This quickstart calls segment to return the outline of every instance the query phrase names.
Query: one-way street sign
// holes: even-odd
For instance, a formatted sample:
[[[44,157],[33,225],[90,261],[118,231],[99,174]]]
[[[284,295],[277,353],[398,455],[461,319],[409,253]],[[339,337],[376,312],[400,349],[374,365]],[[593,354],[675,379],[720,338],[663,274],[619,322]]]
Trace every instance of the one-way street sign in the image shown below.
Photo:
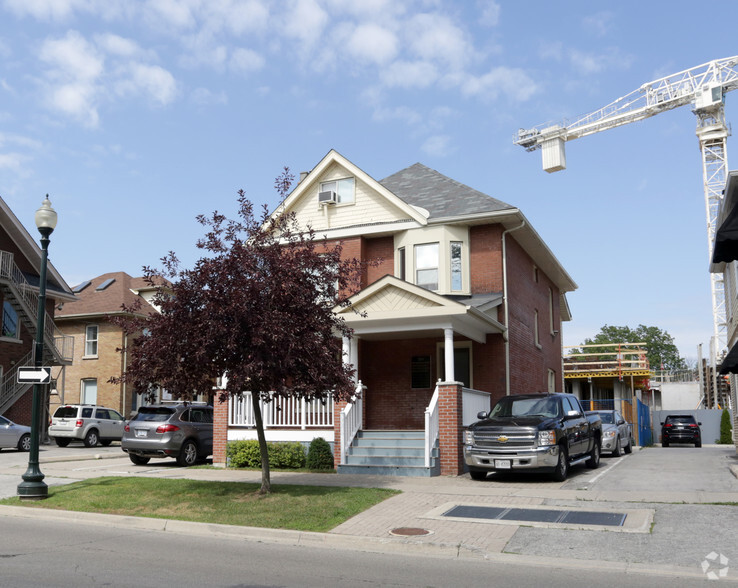
[[[31,366],[27,367],[19,367],[17,374],[17,383],[38,383],[40,384],[49,383],[51,378],[51,367],[36,367]]]

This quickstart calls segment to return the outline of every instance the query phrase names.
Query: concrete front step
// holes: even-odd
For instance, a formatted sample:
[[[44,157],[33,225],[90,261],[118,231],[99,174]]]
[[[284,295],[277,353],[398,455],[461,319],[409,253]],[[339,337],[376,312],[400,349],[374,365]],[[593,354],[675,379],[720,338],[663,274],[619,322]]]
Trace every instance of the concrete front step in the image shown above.
[[[353,445],[349,450],[349,455],[364,456],[386,456],[409,457],[415,457],[424,458],[424,447],[401,447],[389,445],[385,446],[359,446]]]
[[[429,468],[422,466],[403,466],[381,465],[351,465],[347,464],[338,466],[337,471],[340,474],[388,475],[392,476],[425,477],[437,476],[440,475],[440,465],[436,465]]]

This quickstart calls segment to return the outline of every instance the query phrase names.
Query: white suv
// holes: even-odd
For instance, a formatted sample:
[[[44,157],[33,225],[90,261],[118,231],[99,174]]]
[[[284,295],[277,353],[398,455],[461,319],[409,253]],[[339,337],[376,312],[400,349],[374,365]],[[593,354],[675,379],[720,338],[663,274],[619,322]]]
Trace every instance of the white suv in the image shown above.
[[[94,447],[99,443],[106,446],[115,440],[120,441],[125,424],[123,416],[114,409],[92,405],[64,405],[58,407],[52,417],[48,433],[58,446],[65,447],[73,440],[81,440],[86,447]]]

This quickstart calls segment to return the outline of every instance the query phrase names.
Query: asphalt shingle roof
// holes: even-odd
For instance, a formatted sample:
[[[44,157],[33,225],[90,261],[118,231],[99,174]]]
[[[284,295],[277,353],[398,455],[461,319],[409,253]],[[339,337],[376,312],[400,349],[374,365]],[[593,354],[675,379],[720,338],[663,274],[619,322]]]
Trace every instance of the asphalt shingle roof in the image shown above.
[[[155,309],[142,298],[131,291],[148,287],[143,278],[134,278],[124,272],[111,272],[91,279],[90,284],[76,294],[78,299],[73,302],[66,302],[61,310],[56,310],[55,317],[59,319],[69,316],[116,313],[121,312],[121,308],[124,303],[129,306],[137,301],[141,302],[140,313],[147,314]],[[114,279],[103,291],[96,289],[108,279]]]
[[[516,209],[510,205],[463,184],[419,163],[417,163],[395,173],[380,181],[381,184],[407,203],[428,210],[431,218],[459,216]]]

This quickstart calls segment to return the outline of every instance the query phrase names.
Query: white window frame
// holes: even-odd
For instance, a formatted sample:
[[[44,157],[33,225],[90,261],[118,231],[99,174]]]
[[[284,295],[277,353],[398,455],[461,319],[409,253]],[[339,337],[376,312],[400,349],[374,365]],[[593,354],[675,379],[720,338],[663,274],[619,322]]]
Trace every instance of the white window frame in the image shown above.
[[[85,339],[84,358],[97,358],[99,350],[99,325],[86,325],[85,330]],[[95,330],[95,334],[94,338],[90,337],[90,332],[91,328]],[[89,346],[94,344],[94,353],[89,353]]]
[[[440,260],[441,256],[440,247],[440,243],[436,242],[429,243],[415,244],[413,251],[413,261],[415,270],[414,274],[415,284],[432,291],[438,291],[440,284]],[[427,281],[420,283],[420,272],[424,272],[429,273],[435,271],[435,282]],[[435,249],[435,256],[434,265],[427,265],[425,260],[421,266],[420,257],[426,260],[432,257],[430,253],[424,254],[420,251],[432,251],[431,247]],[[436,287],[429,287],[434,285]]]
[[[325,181],[320,183],[320,192],[329,191],[334,191],[337,196],[337,204],[354,204],[356,199],[355,197],[356,191],[356,181],[354,177],[344,177]],[[350,187],[347,185],[350,181]]]
[[[536,347],[541,348],[540,338],[539,333],[539,313],[536,308],[534,311],[534,340]]]
[[[80,381],[80,404],[97,404],[98,388],[98,382],[97,378],[85,378]],[[91,400],[87,399],[86,393],[89,386],[94,384],[95,391],[95,398]]]

